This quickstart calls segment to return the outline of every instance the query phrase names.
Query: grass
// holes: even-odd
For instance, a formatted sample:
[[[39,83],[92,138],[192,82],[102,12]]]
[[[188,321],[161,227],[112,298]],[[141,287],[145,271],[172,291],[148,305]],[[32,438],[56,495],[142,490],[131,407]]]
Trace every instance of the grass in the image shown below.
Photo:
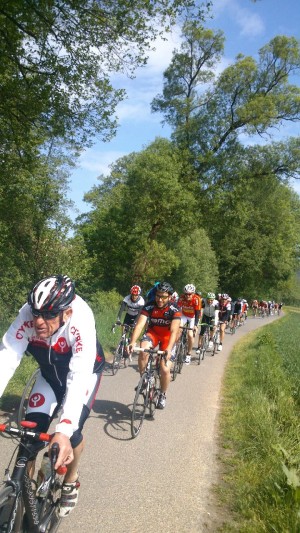
[[[300,440],[299,435],[300,393],[300,365],[299,350],[300,342],[299,311],[288,311],[285,317],[248,336],[239,343],[233,351],[225,372],[223,391],[223,402],[220,423],[222,448],[221,457],[225,470],[223,481],[217,489],[221,501],[229,517],[219,530],[223,532],[256,533],[265,532],[300,533]]]

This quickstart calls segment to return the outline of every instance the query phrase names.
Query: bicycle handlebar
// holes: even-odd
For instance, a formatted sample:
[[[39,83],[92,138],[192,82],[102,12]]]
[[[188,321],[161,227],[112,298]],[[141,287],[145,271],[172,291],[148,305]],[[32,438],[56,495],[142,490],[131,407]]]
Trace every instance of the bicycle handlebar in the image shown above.
[[[143,352],[155,354],[160,355],[166,355],[167,350],[156,350],[152,348],[145,348],[137,347],[132,349],[133,352]]]
[[[37,424],[35,422],[25,421],[21,421],[22,429],[18,428],[5,424],[0,424],[0,432],[3,432],[13,437],[20,438],[26,438],[30,441],[35,441],[50,442],[52,439],[54,434],[50,434],[46,433],[33,431]],[[59,452],[59,447],[58,443],[54,443],[51,449],[51,461],[53,465],[56,463]],[[64,475],[67,471],[67,466],[59,466],[56,472],[60,475]]]
[[[12,436],[21,438],[25,437],[32,441],[37,441],[50,442],[53,436],[53,435],[47,433],[31,431],[37,424],[32,422],[26,421],[21,422],[22,429],[13,427],[9,425],[5,424],[0,424],[0,432],[3,432]]]

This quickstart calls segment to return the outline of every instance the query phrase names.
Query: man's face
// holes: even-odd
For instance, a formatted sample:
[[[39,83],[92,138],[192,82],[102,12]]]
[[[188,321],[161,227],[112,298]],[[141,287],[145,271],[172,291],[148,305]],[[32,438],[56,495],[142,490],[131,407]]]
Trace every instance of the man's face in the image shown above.
[[[139,295],[137,294],[131,294],[131,299],[132,301],[136,301],[138,299]]]
[[[208,305],[212,305],[213,301],[213,299],[207,299],[207,301]]]
[[[165,292],[157,291],[155,295],[155,298],[157,307],[161,308],[165,306],[168,302],[170,298],[170,296],[169,294]]]
[[[37,337],[42,340],[44,340],[52,336],[59,328],[62,322],[66,322],[72,313],[72,309],[68,309],[61,312],[53,318],[43,318],[46,314],[41,314],[38,316],[33,316],[33,322]]]
[[[193,295],[193,293],[185,293],[186,298],[187,300],[191,300]]]

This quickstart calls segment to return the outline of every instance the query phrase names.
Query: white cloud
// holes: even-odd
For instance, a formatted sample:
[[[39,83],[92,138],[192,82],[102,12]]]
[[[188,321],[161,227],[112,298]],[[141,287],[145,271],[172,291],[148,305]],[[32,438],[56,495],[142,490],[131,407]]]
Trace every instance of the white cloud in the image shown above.
[[[111,163],[112,163],[121,157],[125,155],[125,152],[114,150],[101,151],[96,149],[91,148],[85,151],[81,156],[78,163],[78,166],[81,170],[90,172],[98,176],[102,174],[107,175],[110,171],[109,167]]]
[[[257,37],[258,35],[262,35],[265,31],[265,25],[263,20],[259,14],[254,12],[255,8],[255,4],[252,5],[252,9],[248,8],[242,7],[238,1],[234,0],[219,0],[219,3],[213,6],[213,11],[215,18],[221,18],[225,10],[226,14],[236,23],[240,30],[239,32],[241,36],[248,37]],[[249,1],[249,5],[251,5],[250,0]]]

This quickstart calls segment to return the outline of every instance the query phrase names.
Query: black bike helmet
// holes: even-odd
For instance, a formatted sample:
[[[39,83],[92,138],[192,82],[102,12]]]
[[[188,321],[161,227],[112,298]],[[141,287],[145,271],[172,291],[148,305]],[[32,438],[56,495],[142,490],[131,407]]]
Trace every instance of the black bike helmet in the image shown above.
[[[162,292],[166,292],[170,295],[172,295],[174,291],[173,287],[167,282],[160,282],[157,286],[156,288],[157,290]]]
[[[48,311],[54,314],[59,314],[59,312],[68,308],[75,296],[75,284],[67,275],[54,275],[49,277],[44,278],[37,283],[30,292],[28,296],[28,303],[33,311],[36,310],[43,312]]]

